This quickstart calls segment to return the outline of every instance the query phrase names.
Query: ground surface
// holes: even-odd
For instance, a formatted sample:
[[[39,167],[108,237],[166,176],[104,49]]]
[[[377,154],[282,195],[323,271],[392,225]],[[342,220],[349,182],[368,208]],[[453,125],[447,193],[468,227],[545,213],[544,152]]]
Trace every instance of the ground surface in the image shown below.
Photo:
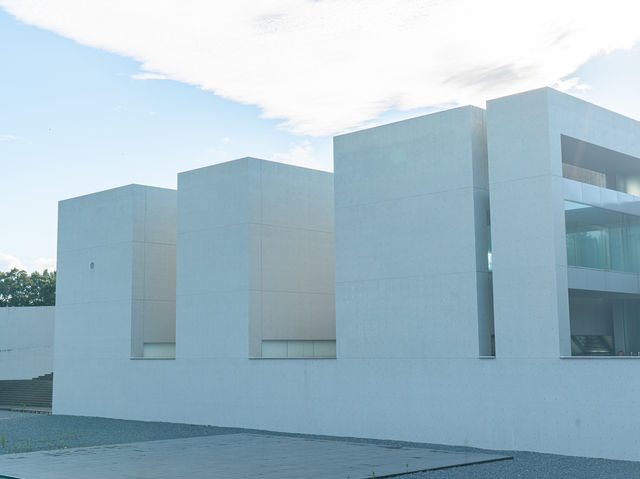
[[[245,433],[267,434],[259,431],[166,423],[145,422],[71,416],[55,416],[0,411],[0,454],[111,444],[226,434]],[[592,459],[512,451],[486,451],[470,448],[387,441],[335,438],[327,438],[333,440],[392,446],[406,446],[475,453],[499,454],[513,456],[513,460],[494,462],[430,472],[397,476],[403,479],[476,479],[480,478],[497,479],[531,479],[538,478],[571,479],[575,478],[586,479],[640,479],[640,463],[599,459]],[[287,435],[293,437],[311,437],[302,435]]]
[[[363,479],[401,474],[406,471],[420,471],[471,464],[475,462],[504,459],[504,456],[476,453],[444,451],[411,447],[396,447],[325,439],[293,437],[281,435],[235,433],[230,434],[132,443],[13,454],[0,456],[0,471],[7,476],[25,479],[85,479],[89,470],[92,479],[174,479],[178,478],[201,479],[243,479],[257,477],[264,479]]]

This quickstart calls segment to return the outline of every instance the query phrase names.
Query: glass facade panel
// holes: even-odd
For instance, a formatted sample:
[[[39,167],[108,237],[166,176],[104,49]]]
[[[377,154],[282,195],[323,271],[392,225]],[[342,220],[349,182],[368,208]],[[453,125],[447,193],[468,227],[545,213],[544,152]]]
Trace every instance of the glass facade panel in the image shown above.
[[[176,347],[175,343],[144,343],[143,348],[143,358],[152,358],[156,359],[165,358],[175,358],[175,353]]]
[[[491,212],[487,211],[487,228],[488,250],[487,258],[488,262],[488,270],[491,274],[493,265],[492,262],[492,251],[491,232],[490,213]]]
[[[561,134],[562,165],[563,177],[573,180],[603,188],[611,189],[640,197],[640,158],[634,157],[593,144],[573,138]]]
[[[262,358],[336,358],[336,340],[262,340]]]
[[[493,300],[493,281],[492,277],[493,263],[490,210],[486,209],[486,216],[487,252],[487,282],[486,286],[481,279],[478,286],[479,299],[478,310],[479,342],[479,355],[482,357],[495,357],[495,340],[494,323]]]
[[[280,358],[287,357],[287,341],[279,341],[274,340],[270,341],[262,341],[262,357],[271,358]]]
[[[313,341],[314,353],[314,357],[336,357],[336,341]]]
[[[569,289],[569,299],[571,338],[571,352],[573,356],[640,356],[640,295],[614,293],[603,291],[586,291]]]
[[[640,217],[577,203],[565,201],[566,242],[568,266],[573,266],[636,273],[640,273]]]

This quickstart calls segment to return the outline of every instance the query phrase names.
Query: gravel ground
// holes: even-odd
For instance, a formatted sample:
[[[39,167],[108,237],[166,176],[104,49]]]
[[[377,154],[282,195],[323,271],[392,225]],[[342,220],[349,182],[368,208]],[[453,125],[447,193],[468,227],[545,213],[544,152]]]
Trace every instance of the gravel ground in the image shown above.
[[[0,454],[144,441],[246,432],[266,434],[262,431],[156,422],[131,421],[90,417],[50,415],[0,411]],[[406,446],[456,451],[475,451],[512,456],[514,460],[509,460],[421,473],[396,476],[401,479],[517,479],[537,479],[542,478],[565,479],[640,479],[640,462],[616,461],[514,451],[492,451],[430,444],[290,434],[282,434],[294,437],[307,437],[395,446]],[[269,432],[272,436],[281,434]]]
[[[53,415],[0,411],[0,454],[79,447],[168,439],[225,434],[242,431],[237,429],[169,423],[121,420],[92,417]]]

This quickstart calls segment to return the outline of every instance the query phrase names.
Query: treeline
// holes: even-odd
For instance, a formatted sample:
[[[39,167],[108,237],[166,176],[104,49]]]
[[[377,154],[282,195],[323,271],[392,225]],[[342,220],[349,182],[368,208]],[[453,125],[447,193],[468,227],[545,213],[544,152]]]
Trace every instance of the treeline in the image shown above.
[[[56,272],[50,272],[46,270],[42,273],[34,272],[29,275],[26,271],[15,268],[8,272],[0,272],[0,307],[41,306],[55,306],[56,279]]]

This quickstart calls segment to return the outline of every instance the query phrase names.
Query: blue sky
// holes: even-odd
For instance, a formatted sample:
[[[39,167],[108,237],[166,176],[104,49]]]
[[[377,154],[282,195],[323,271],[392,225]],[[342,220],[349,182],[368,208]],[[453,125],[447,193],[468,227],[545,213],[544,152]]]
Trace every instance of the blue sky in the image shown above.
[[[102,37],[85,28],[87,21],[80,13],[76,23],[55,24],[56,16],[44,8],[27,12],[10,5],[21,21],[0,8],[0,134],[0,166],[4,204],[0,234],[0,271],[16,264],[29,270],[55,266],[57,200],[132,183],[176,187],[176,173],[244,156],[253,156],[327,170],[332,170],[331,134],[427,113],[460,103],[482,104],[485,99],[533,87],[550,85],[640,120],[640,47],[632,33],[620,38],[620,46],[592,44],[589,51],[562,47],[564,58],[579,58],[567,66],[549,65],[543,60],[522,64],[523,69],[539,68],[528,82],[505,81],[505,85],[486,85],[485,63],[502,60],[488,57],[483,63],[463,65],[473,82],[455,87],[432,79],[441,72],[406,69],[404,77],[385,74],[398,61],[392,51],[388,63],[375,66],[381,74],[352,78],[381,56],[370,57],[348,76],[343,63],[332,64],[332,55],[342,59],[343,48],[324,54],[321,72],[315,64],[305,65],[307,57],[279,46],[283,64],[273,57],[273,69],[282,69],[280,76],[261,76],[265,59],[237,53],[239,64],[229,64],[227,55],[210,48],[201,57],[187,58],[182,54],[166,57],[148,44],[127,36],[126,29],[114,44],[106,29]],[[291,29],[281,22],[282,15],[261,15],[259,44],[263,44],[265,27],[273,38],[272,23],[286,33]],[[191,38],[184,32],[181,52],[189,50],[190,42],[219,42],[219,38]],[[292,26],[312,22],[304,11]],[[288,70],[290,58],[301,58],[299,67]],[[445,78],[454,78],[458,67],[449,65]],[[349,54],[360,60],[364,50],[354,47]],[[510,69],[520,69],[511,52],[509,60]],[[251,39],[246,46],[238,46],[239,52],[251,52]],[[184,80],[136,79],[152,76]],[[106,12],[104,25],[115,25]],[[537,51],[531,51],[531,58],[545,58]],[[332,32],[339,45],[342,31]],[[155,31],[149,30],[144,37],[152,38]],[[416,62],[408,57],[406,66]],[[261,70],[250,69],[255,62]],[[118,11],[118,20],[127,13]]]
[[[305,162],[312,167],[326,170],[332,167],[331,138],[298,136],[277,128],[278,121],[261,119],[260,109],[227,100],[193,86],[169,80],[136,80],[131,77],[139,71],[139,63],[123,57],[81,45],[50,32],[22,24],[0,10],[0,94],[0,139],[0,160],[4,198],[10,200],[5,205],[0,233],[0,253],[13,257],[31,271],[55,257],[57,210],[58,200],[132,183],[137,183],[174,188],[178,172],[244,156],[252,156]]]

